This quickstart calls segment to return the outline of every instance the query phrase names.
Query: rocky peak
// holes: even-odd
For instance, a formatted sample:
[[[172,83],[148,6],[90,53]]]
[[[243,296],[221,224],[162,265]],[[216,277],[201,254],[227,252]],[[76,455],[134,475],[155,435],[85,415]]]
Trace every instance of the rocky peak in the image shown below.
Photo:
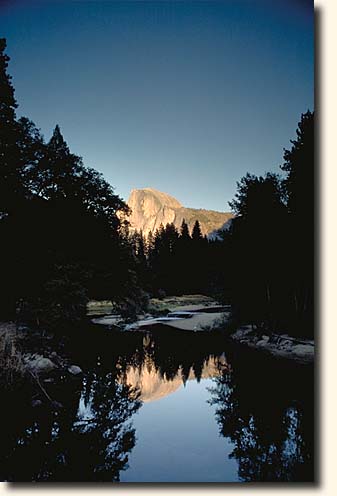
[[[146,234],[159,228],[161,224],[174,223],[179,229],[184,218],[191,231],[196,220],[200,222],[201,229],[204,234],[208,234],[219,228],[233,216],[231,213],[218,212],[209,210],[185,208],[179,201],[170,195],[152,188],[147,187],[140,189],[133,189],[128,200],[128,204],[132,211],[130,219],[131,228],[141,230]]]

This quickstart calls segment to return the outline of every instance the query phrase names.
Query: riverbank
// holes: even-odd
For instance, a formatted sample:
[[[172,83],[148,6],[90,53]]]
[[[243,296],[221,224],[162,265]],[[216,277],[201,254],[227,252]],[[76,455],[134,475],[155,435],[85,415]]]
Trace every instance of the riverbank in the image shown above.
[[[61,383],[65,384],[82,377],[83,373],[81,368],[72,362],[71,358],[61,352],[61,342],[55,338],[53,334],[46,331],[30,329],[24,326],[19,326],[12,322],[0,322],[0,387],[3,393],[8,396],[17,396],[27,405],[35,408],[46,407],[56,410],[63,408],[62,402],[54,395],[53,391],[57,385]]]
[[[305,364],[309,364],[314,362],[315,351],[314,340],[296,338],[285,334],[276,334],[272,333],[268,334],[254,329],[250,324],[246,326],[242,326],[230,335],[230,339],[236,343],[278,358],[282,358]]]
[[[296,338],[284,333],[277,334],[254,328],[250,325],[244,325],[233,330],[233,322],[229,327],[230,311],[230,305],[223,306],[210,297],[202,295],[183,295],[150,300],[149,311],[146,315],[139,316],[138,320],[134,323],[126,325],[122,323],[119,316],[111,314],[105,315],[100,314],[100,309],[107,308],[106,303],[100,304],[91,303],[90,312],[98,311],[91,322],[110,328],[116,328],[124,331],[141,332],[146,332],[161,326],[165,332],[176,331],[221,333],[225,339],[249,348],[278,358],[282,358],[305,364],[314,362],[315,347],[313,340]]]
[[[99,348],[103,342],[115,333],[119,336],[126,333],[130,339],[135,340],[149,332],[170,336],[177,334],[196,335],[205,340],[216,339],[220,350],[229,340],[241,346],[278,358],[305,364],[314,362],[315,348],[313,340],[295,338],[286,334],[275,334],[257,329],[249,325],[239,327],[233,330],[233,322],[229,326],[230,310],[229,306],[222,306],[210,297],[199,295],[184,295],[151,300],[149,308],[152,312],[141,316],[135,324],[123,324],[118,316],[111,314],[105,302],[102,304],[93,302],[90,306],[88,320],[97,325],[85,324],[87,348],[83,350],[84,327],[81,332],[62,337],[40,329],[33,329],[10,322],[0,323],[0,384],[2,389],[27,391],[27,396],[31,395],[32,405],[51,404],[54,399],[52,393],[53,386],[59,383],[82,377],[83,357],[90,355],[92,347]],[[72,344],[72,352],[67,344],[71,335]],[[122,341],[118,338],[119,348]]]
[[[224,306],[220,304],[211,297],[195,294],[197,295],[186,295],[165,297],[161,299],[153,298],[150,301],[147,314],[139,315],[137,321],[130,324],[126,324],[119,315],[113,314],[112,311],[103,313],[101,309],[108,309],[107,302],[99,303],[91,302],[88,307],[88,314],[91,318],[92,323],[125,331],[142,331],[161,324],[177,330],[197,332],[210,331],[220,328],[224,322],[228,319],[230,309],[228,305]]]
[[[39,394],[27,408],[18,396],[28,393],[22,388],[16,392],[17,403],[10,403],[4,399],[5,421],[2,421],[0,458],[3,481],[32,481],[105,480],[120,471],[120,481],[156,479],[156,472],[164,465],[165,474],[173,478],[175,469],[171,470],[172,460],[177,460],[185,478],[185,466],[190,467],[191,477],[197,478],[207,461],[206,472],[219,466],[213,480],[223,479],[224,449],[230,463],[234,463],[230,453],[243,445],[247,438],[256,440],[257,448],[264,447],[266,470],[270,471],[269,454],[278,450],[281,468],[289,456],[292,462],[295,449],[301,463],[310,456],[310,445],[311,400],[312,368],[262,355],[226,340],[221,333],[171,331],[145,334],[138,332],[113,332],[98,326],[90,326],[86,331],[83,327],[71,342],[66,341],[67,354],[77,359],[85,374],[81,380],[65,379],[54,384],[41,378],[40,382],[52,399],[64,406],[52,405],[35,386],[34,394]],[[248,445],[252,466],[256,465],[256,458]],[[138,466],[136,478],[132,468]],[[106,477],[98,470],[106,469]],[[267,426],[267,431],[256,427]]]

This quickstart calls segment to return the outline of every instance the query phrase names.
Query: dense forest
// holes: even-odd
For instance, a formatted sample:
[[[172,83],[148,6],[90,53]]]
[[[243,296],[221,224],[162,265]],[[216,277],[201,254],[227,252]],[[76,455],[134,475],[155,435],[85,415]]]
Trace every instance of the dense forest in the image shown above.
[[[157,295],[191,293],[209,294],[232,306],[232,319],[235,324],[248,323],[276,332],[289,332],[294,335],[312,337],[314,330],[314,114],[307,110],[298,124],[296,139],[291,141],[291,149],[285,149],[280,174],[268,172],[263,176],[258,177],[249,173],[238,182],[236,195],[230,206],[235,215],[227,229],[219,232],[219,239],[211,240],[202,236],[198,221],[190,234],[187,225],[184,221],[179,231],[173,224],[168,224],[145,238],[141,232],[136,232],[130,237],[137,262],[139,279],[147,292]]]
[[[219,239],[210,240],[203,236],[197,221],[191,233],[184,221],[181,226],[167,225],[146,237],[140,232],[132,232],[128,223],[129,208],[97,171],[84,165],[82,159],[70,151],[57,124],[48,142],[30,119],[16,116],[17,103],[8,69],[9,57],[5,54],[6,40],[0,39],[0,220],[1,251],[0,256],[2,290],[0,305],[0,320],[23,320],[38,326],[62,330],[65,326],[74,325],[85,317],[87,302],[92,299],[112,301],[116,310],[130,320],[146,308],[149,297],[193,293],[209,294],[232,305],[232,320],[237,324],[248,322],[275,332],[286,332],[302,336],[313,336],[314,328],[314,116],[309,110],[301,116],[296,137],[284,154],[279,174],[269,172],[259,177],[249,173],[238,182],[236,194],[230,205],[235,215],[228,230],[219,233]]]
[[[52,137],[47,143],[34,123],[24,117],[17,119],[16,114],[17,105],[11,80],[7,72],[9,58],[4,52],[7,43],[3,38],[0,42],[0,158],[0,216],[2,293],[0,315],[2,319],[23,319],[44,326],[60,327],[65,323],[75,323],[85,316],[87,300],[92,299],[111,299],[121,311],[134,311],[138,304],[142,305],[144,295],[137,281],[136,266],[129,241],[126,218],[128,207],[98,172],[91,168],[85,167],[80,157],[71,153],[61,133],[59,126],[55,127]]]

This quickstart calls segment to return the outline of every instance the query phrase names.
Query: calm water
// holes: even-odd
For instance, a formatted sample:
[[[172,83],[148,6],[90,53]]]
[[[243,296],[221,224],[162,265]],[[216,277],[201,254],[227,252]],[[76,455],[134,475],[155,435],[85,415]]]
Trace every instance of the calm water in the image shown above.
[[[48,407],[8,413],[1,427],[0,468],[1,480],[18,481],[110,481],[133,482],[238,482],[261,481],[313,481],[313,372],[311,367],[299,366],[264,358],[258,354],[234,348],[218,337],[180,333],[167,337],[167,329],[163,327],[153,334],[143,335],[139,333],[104,336],[92,343],[92,333],[84,339],[77,361],[86,373],[84,379],[47,386],[50,394],[65,406],[61,411],[53,411]]]

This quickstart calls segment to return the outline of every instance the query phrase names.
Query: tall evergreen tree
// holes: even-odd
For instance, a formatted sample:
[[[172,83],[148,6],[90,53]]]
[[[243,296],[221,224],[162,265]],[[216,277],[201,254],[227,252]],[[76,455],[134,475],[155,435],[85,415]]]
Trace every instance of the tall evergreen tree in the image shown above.
[[[230,206],[236,215],[226,243],[229,247],[229,255],[231,259],[227,275],[230,281],[234,313],[240,320],[249,321],[274,332],[284,329],[293,334],[311,336],[313,332],[313,245],[314,170],[313,137],[313,114],[309,111],[301,117],[297,133],[297,140],[291,141],[292,148],[284,153],[285,164],[281,167],[288,174],[284,181],[277,174],[267,173],[263,178],[248,174],[239,182],[237,192]]]
[[[296,131],[297,138],[291,141],[292,147],[288,150],[284,150],[284,163],[281,167],[287,174],[285,182],[287,197],[287,206],[290,213],[288,235],[289,240],[288,255],[288,263],[291,274],[291,279],[293,284],[292,293],[293,306],[296,318],[296,327],[313,333],[314,321],[314,236],[315,178],[314,155],[314,112],[307,111],[301,118]]]
[[[186,219],[183,219],[180,230],[180,238],[183,240],[188,240],[190,239],[190,235],[188,225],[185,220]]]
[[[0,39],[0,234],[2,241],[0,245],[0,265],[1,281],[4,291],[0,303],[0,313],[3,318],[14,318],[17,300],[22,284],[22,277],[21,270],[28,251],[27,242],[31,237],[23,238],[17,219],[27,210],[26,200],[30,198],[29,182],[27,182],[27,172],[39,155],[42,140],[32,123],[26,117],[16,121],[16,111],[17,105],[10,76],[7,71],[9,58],[5,53],[6,43],[5,39]]]
[[[18,132],[16,120],[16,111],[17,105],[14,94],[14,89],[11,82],[11,76],[7,73],[8,63],[10,59],[5,53],[6,47],[6,40],[0,37],[0,216],[5,215],[16,206],[16,203],[23,194],[23,190],[21,178],[20,161],[20,151],[18,145]]]
[[[297,138],[291,141],[292,146],[290,150],[284,149],[284,162],[280,169],[288,173],[285,181],[287,196],[287,201],[289,212],[296,216],[300,216],[303,223],[309,218],[309,222],[312,226],[312,221],[314,205],[314,180],[315,176],[314,163],[314,113],[308,111],[302,115],[296,131]]]
[[[196,220],[192,230],[192,237],[193,241],[201,241],[203,237],[201,231],[200,224],[198,220]]]
[[[152,231],[150,230],[147,236],[146,243],[146,255],[148,259],[151,258],[151,254],[153,249],[154,241],[154,239]]]

